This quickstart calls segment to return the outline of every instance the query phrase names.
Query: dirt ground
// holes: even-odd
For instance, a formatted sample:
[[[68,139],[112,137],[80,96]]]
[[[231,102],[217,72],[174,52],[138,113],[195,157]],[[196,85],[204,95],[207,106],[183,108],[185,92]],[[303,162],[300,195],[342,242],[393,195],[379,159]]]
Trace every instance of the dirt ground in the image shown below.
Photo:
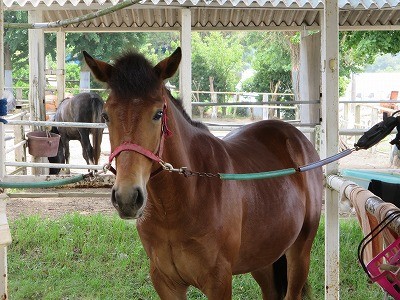
[[[96,192],[90,190],[93,189],[81,189],[72,191],[64,189],[60,189],[56,192],[51,193],[47,190],[39,195],[41,191],[36,190],[32,191],[37,197],[33,198],[21,197],[6,199],[6,207],[7,217],[10,222],[22,216],[34,215],[38,215],[42,217],[55,219],[65,214],[76,212],[83,215],[87,215],[99,213],[109,215],[117,215],[116,209],[112,206],[110,198],[110,192],[111,188],[100,189],[96,188]]]
[[[69,189],[46,189],[40,190],[36,189],[20,191],[16,191],[7,201],[7,217],[10,222],[23,215],[38,215],[48,218],[57,218],[64,214],[75,212],[85,215],[100,213],[110,215],[117,214],[111,203],[110,198],[111,187],[99,188],[83,189],[79,188]],[[376,151],[364,150],[360,150],[340,160],[339,165],[340,169],[346,168],[379,169],[390,168],[389,154]],[[75,147],[76,151],[70,151],[79,157],[71,157],[71,163],[78,163],[85,164],[80,154],[80,145],[71,141],[72,145],[71,148]],[[106,144],[101,153],[100,163],[106,162],[109,154],[108,135],[102,142]],[[29,197],[25,196],[29,193]]]

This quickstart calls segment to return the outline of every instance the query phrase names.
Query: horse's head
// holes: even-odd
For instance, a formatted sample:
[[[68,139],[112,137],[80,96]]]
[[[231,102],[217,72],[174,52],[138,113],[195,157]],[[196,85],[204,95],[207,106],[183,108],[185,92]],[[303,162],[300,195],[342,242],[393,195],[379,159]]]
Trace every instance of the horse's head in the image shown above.
[[[166,93],[163,80],[174,75],[179,65],[181,57],[181,51],[179,47],[171,56],[161,61],[154,67],[141,55],[134,53],[129,53],[121,57],[111,64],[95,59],[84,51],[84,56],[87,64],[96,78],[101,81],[107,83],[110,90],[109,96],[104,107],[103,115],[108,127],[112,154],[110,158],[114,158],[117,172],[115,183],[112,190],[112,202],[122,218],[136,218],[141,216],[147,200],[146,186],[151,174],[158,166],[150,157],[160,151],[166,119],[165,115],[167,102]]]

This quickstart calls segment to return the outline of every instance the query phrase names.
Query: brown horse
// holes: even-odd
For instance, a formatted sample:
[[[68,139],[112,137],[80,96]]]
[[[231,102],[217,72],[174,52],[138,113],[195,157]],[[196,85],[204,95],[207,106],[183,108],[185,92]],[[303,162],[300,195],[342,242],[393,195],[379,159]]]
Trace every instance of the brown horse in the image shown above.
[[[189,286],[198,287],[210,300],[232,299],[232,275],[250,272],[261,287],[263,299],[301,299],[305,289],[309,268],[311,248],[320,220],[323,179],[321,168],[288,176],[260,180],[238,181],[223,181],[214,177],[183,176],[177,172],[160,171],[158,162],[187,167],[191,170],[215,173],[248,173],[289,168],[307,164],[319,160],[318,155],[312,145],[303,134],[294,127],[281,121],[265,121],[242,127],[222,140],[215,137],[204,126],[190,119],[179,104],[165,88],[163,81],[175,74],[181,59],[181,51],[179,47],[173,54],[153,67],[142,55],[132,52],[124,55],[111,64],[93,58],[84,51],[86,62],[97,79],[108,84],[110,93],[105,105],[103,115],[108,125],[112,152],[110,162],[114,157],[117,172],[115,183],[112,189],[112,202],[122,218],[137,218],[137,228],[146,252],[150,259],[151,277],[154,286],[161,299],[186,299],[186,292]]]

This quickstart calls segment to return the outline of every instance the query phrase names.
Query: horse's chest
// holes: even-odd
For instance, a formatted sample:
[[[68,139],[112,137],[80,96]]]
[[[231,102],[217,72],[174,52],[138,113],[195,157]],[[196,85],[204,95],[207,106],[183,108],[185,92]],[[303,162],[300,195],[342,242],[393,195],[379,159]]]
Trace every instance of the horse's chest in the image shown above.
[[[213,255],[204,246],[195,241],[182,239],[153,239],[149,241],[142,240],[143,244],[150,259],[153,268],[155,268],[169,278],[172,278],[178,282],[181,281],[184,283],[196,284],[199,278],[203,277],[203,272],[208,269],[207,262],[216,260],[207,256]]]

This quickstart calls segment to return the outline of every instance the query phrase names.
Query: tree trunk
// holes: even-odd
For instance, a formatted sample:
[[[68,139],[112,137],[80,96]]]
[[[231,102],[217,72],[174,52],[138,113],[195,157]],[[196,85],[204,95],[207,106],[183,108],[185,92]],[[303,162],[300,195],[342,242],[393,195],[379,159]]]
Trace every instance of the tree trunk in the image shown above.
[[[8,45],[6,44],[4,48],[4,59],[5,83],[5,87],[7,87],[7,91],[8,90],[12,92],[13,81],[12,74],[12,66],[11,55],[10,50]]]
[[[271,101],[277,101],[277,97],[276,93],[278,92],[281,81],[278,81],[274,86],[274,84],[271,80],[270,85],[270,90],[274,93],[271,98]],[[275,118],[275,114],[276,110],[275,108],[270,108],[268,111],[268,119],[273,119]]]
[[[217,96],[214,92],[214,86],[213,84],[214,78],[210,76],[209,78],[210,86],[210,92],[211,102],[213,103],[217,103]],[[217,117],[217,110],[218,112],[217,106],[213,106],[212,109],[211,119],[216,119]]]
[[[291,31],[285,33],[286,37],[286,40],[290,48],[291,56],[291,61],[292,69],[291,73],[292,79],[292,84],[294,96],[295,101],[299,100],[298,96],[300,91],[299,86],[299,78],[300,54],[300,43],[292,43],[291,40],[292,37],[298,33]]]

